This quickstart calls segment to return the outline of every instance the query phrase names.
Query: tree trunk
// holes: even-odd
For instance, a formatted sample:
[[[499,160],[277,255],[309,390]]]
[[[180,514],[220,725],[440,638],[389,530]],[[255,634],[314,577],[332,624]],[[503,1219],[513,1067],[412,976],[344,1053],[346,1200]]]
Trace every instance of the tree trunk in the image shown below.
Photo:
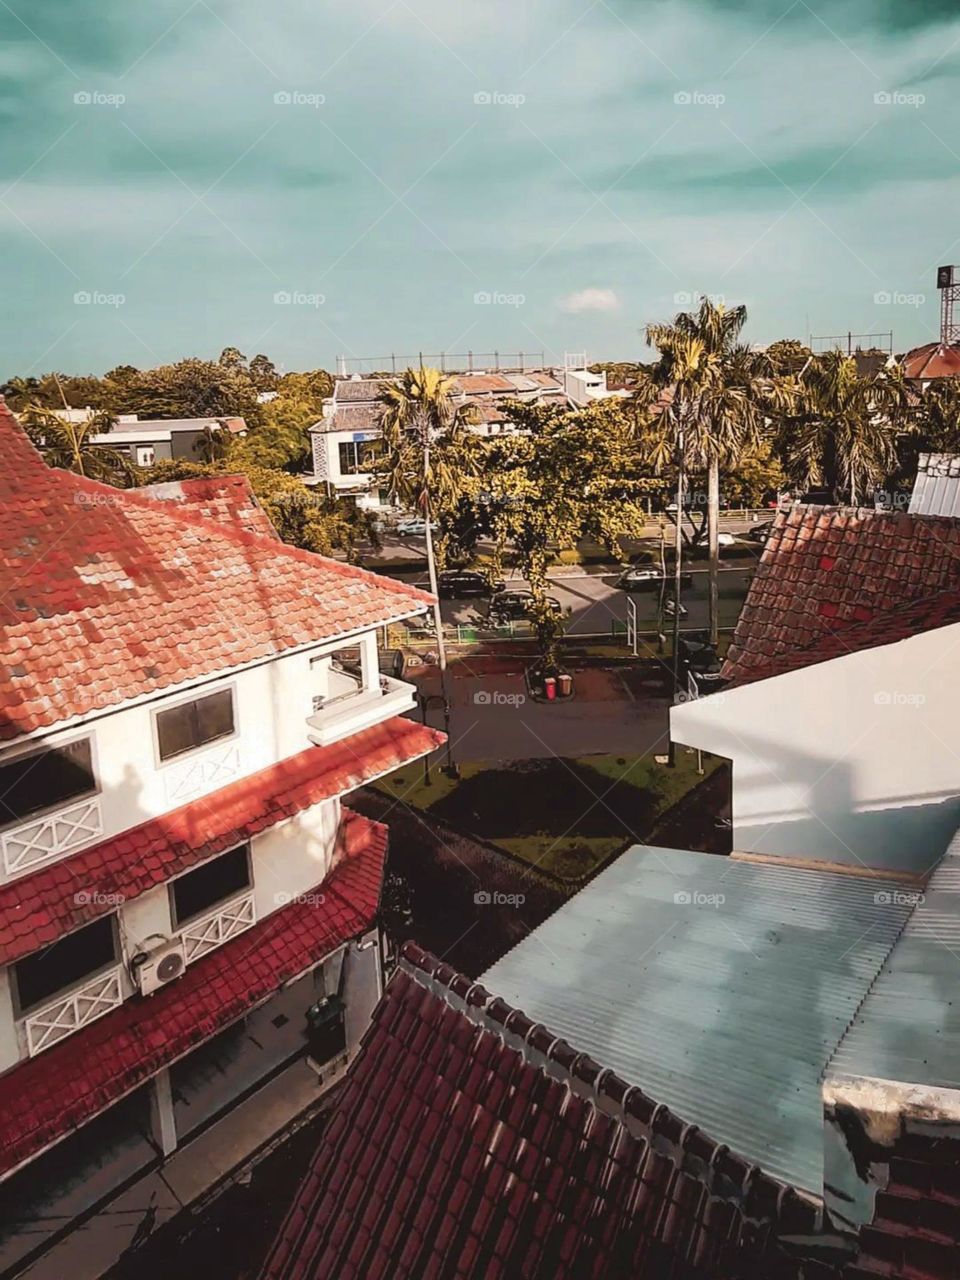
[[[437,649],[445,723],[449,726],[449,711],[450,705],[447,686],[447,667],[441,608],[438,593],[438,582],[433,542],[432,511],[429,488],[430,428],[426,422],[423,429],[423,463],[425,540],[431,593],[434,598],[433,613],[437,642]],[[453,767],[452,744],[448,733],[446,748],[447,768]]]
[[[682,539],[683,507],[685,493],[684,440],[682,430],[678,438],[678,471],[676,504],[677,506],[675,532],[674,610],[672,636],[673,701],[677,701],[680,690],[680,659],[679,650],[680,628],[680,598],[681,590],[683,537]],[[668,757],[669,767],[676,767],[676,746],[671,732],[669,740]]]
[[[708,573],[708,611],[710,643],[716,647],[719,640],[718,591],[719,557],[719,461],[713,456],[709,462],[708,473],[707,515],[709,568]]]

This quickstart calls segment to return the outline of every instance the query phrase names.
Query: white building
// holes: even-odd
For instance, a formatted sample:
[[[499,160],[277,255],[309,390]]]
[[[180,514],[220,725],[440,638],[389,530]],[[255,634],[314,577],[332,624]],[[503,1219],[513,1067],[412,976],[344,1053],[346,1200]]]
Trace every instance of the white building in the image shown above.
[[[370,445],[380,435],[381,393],[384,379],[357,376],[336,379],[333,396],[324,402],[322,418],[310,429],[313,446],[314,474],[310,482],[328,484],[336,495],[350,497],[361,507],[375,509],[389,505],[386,491],[377,488],[374,475],[364,469]],[[451,375],[456,387],[456,402],[471,406],[475,420],[472,428],[478,435],[491,436],[515,430],[504,408],[511,401],[568,407],[570,403],[561,380],[550,371],[482,372]]]
[[[428,609],[430,598],[414,589],[279,543],[245,483],[234,476],[124,492],[45,466],[6,408],[0,408],[0,581],[6,606],[0,652],[0,1001],[0,1269],[19,1268],[137,1179],[181,1163],[181,1184],[202,1191],[204,1160],[188,1153],[253,1091],[279,1080],[279,1098],[256,1119],[261,1139],[316,1099],[351,1059],[382,988],[379,904],[387,831],[341,804],[349,791],[435,749],[443,737],[405,717],[416,701],[413,688],[378,671],[377,629]]]
[[[124,454],[137,466],[148,467],[159,461],[169,460],[204,461],[201,442],[208,436],[224,433],[230,436],[245,436],[247,428],[243,417],[206,417],[179,419],[140,419],[137,414],[122,414],[115,417],[110,432],[97,432],[91,438],[93,443],[107,446]],[[84,409],[59,409],[52,412],[65,422],[80,426],[89,421],[96,411],[89,407]]]

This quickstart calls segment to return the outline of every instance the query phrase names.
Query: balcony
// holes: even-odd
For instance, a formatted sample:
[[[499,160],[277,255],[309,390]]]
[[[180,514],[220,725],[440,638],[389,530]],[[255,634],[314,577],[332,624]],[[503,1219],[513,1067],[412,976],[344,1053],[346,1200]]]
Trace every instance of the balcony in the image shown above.
[[[103,829],[99,796],[93,796],[3,834],[2,841],[3,868],[9,876],[27,871],[64,855],[102,835]]]
[[[118,1007],[122,1002],[121,969],[117,967],[88,981],[65,996],[60,997],[23,1020],[28,1052],[31,1057]]]
[[[315,745],[324,747],[394,716],[404,714],[416,705],[416,691],[413,685],[380,674],[378,689],[364,689],[359,681],[343,671],[331,672],[331,694],[325,698],[315,700],[314,712],[307,720],[310,741]]]
[[[189,964],[217,948],[254,925],[256,921],[254,895],[252,891],[234,899],[184,926],[179,935],[184,948],[185,963]]]

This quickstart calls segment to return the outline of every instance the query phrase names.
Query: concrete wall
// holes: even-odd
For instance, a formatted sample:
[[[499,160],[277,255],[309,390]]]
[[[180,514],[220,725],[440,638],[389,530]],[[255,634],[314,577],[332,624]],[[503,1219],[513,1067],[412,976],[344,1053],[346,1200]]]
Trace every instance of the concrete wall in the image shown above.
[[[955,747],[960,698],[955,652],[960,640],[960,624],[918,635],[904,642],[854,654],[672,708],[671,727],[675,740],[731,759],[733,766],[733,848],[738,850],[909,872],[927,871],[942,854],[960,822],[960,756]]]

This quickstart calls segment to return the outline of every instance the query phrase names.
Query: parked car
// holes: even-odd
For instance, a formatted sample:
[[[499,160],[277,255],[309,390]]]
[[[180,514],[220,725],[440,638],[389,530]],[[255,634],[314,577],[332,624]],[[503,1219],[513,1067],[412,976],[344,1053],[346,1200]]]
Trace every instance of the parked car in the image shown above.
[[[736,545],[737,539],[733,534],[725,532],[720,532],[718,535],[718,547],[730,547]]]
[[[494,621],[501,622],[526,619],[531,616],[534,605],[534,597],[531,591],[524,590],[499,591],[491,600],[489,616]],[[545,603],[557,614],[562,613],[562,606],[554,597],[545,597]]]
[[[630,592],[659,590],[664,581],[669,587],[673,585],[674,579],[673,574],[668,570],[665,578],[658,567],[644,566],[635,566],[624,571],[620,576],[616,584],[619,589]],[[691,587],[693,582],[692,572],[681,572],[681,587]]]
[[[749,540],[760,543],[765,543],[773,527],[774,522],[771,519],[758,524],[749,530],[745,535]]]
[[[412,517],[399,520],[396,526],[396,531],[399,536],[421,536],[425,534],[427,527],[426,523],[422,518],[416,517]]]
[[[675,616],[677,607],[679,608],[679,616],[681,619],[687,616],[688,611],[682,603],[677,606],[675,601],[672,596],[668,596],[664,601],[663,611],[665,616],[672,618]]]
[[[455,599],[488,596],[503,592],[505,588],[503,581],[489,582],[484,574],[470,570],[446,570],[438,575],[438,594],[441,599]]]

